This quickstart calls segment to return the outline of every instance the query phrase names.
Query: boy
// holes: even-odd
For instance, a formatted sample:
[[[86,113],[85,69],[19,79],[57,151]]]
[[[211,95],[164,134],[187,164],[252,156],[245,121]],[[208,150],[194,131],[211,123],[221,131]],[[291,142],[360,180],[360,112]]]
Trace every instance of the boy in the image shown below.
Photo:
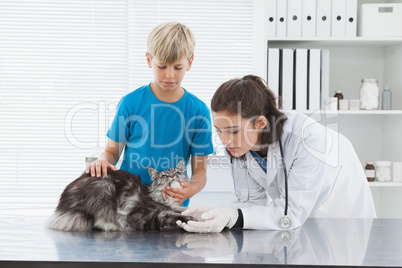
[[[180,86],[186,72],[191,69],[194,56],[195,39],[190,29],[184,25],[176,22],[167,22],[159,25],[151,31],[148,37],[146,58],[148,66],[153,70],[154,81],[124,96],[119,102],[114,120],[107,133],[108,141],[104,151],[97,160],[87,166],[86,172],[98,177],[107,174],[107,167],[115,171],[115,166],[124,148],[124,155],[121,169],[125,170],[140,176],[144,185],[152,183],[146,167],[151,167],[159,171],[175,167],[182,158],[187,166],[191,154],[192,175],[190,183],[181,183],[182,189],[165,188],[164,194],[173,198],[175,202],[188,206],[188,199],[203,189],[206,183],[206,172],[207,156],[213,152],[210,114],[206,104]]]

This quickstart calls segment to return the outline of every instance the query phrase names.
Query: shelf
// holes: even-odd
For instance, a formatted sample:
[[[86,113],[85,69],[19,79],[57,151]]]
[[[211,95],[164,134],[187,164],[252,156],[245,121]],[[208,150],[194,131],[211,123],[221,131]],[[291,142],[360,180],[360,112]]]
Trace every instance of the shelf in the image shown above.
[[[320,46],[325,47],[385,47],[402,44],[402,37],[380,37],[376,38],[372,37],[337,37],[339,38],[331,37],[326,38],[312,37],[300,37],[296,38],[292,37],[285,37],[281,38],[277,37],[269,38],[268,37],[269,47],[274,47],[278,46],[282,47],[286,44],[290,44],[294,47],[300,45],[305,45],[310,43],[314,43],[314,47]]]
[[[304,111],[297,111],[304,114],[319,114],[338,115],[336,114],[343,115],[402,115],[402,110],[338,110],[334,111],[324,110],[308,110]]]
[[[372,187],[402,187],[402,182],[379,182],[373,181],[375,182],[369,182],[369,186]]]

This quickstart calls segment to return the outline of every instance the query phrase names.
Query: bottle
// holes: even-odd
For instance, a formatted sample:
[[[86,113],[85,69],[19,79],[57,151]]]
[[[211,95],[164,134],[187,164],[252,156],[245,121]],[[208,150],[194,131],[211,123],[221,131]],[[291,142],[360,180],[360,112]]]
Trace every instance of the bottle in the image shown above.
[[[366,162],[365,171],[366,176],[368,181],[374,181],[375,179],[375,168],[373,164],[375,163],[368,161],[370,162]]]
[[[374,110],[378,109],[379,105],[379,88],[376,79],[362,79],[362,84],[360,90],[360,109],[365,110]]]
[[[334,98],[335,96],[338,100],[337,101],[337,110],[341,109],[340,108],[340,100],[344,98],[343,97],[342,91],[335,91],[335,93]]]
[[[389,86],[385,86],[383,91],[382,94],[382,110],[392,110],[392,93]]]
[[[377,161],[375,162],[376,168],[376,181],[379,181],[384,182],[384,181],[388,182],[392,180],[391,173],[391,162],[389,161]]]

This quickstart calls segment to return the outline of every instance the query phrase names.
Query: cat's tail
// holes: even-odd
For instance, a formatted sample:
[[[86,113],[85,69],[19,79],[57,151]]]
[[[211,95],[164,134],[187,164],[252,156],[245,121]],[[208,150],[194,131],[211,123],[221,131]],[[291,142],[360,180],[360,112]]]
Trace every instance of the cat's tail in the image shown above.
[[[67,212],[63,213],[59,211],[55,211],[53,215],[50,218],[47,223],[47,228],[63,231],[89,231],[93,229],[94,223],[94,219],[91,217],[81,212],[75,211],[77,212]]]

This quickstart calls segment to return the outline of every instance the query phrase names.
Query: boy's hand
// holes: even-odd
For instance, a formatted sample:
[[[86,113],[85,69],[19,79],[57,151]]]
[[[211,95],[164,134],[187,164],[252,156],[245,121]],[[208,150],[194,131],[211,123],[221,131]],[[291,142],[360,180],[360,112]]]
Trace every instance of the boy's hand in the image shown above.
[[[173,188],[169,186],[164,188],[164,194],[166,198],[172,198],[175,202],[180,204],[182,203],[189,198],[190,198],[195,194],[192,194],[192,186],[190,183],[186,182],[182,182],[179,184],[183,187],[181,188]]]
[[[116,167],[108,162],[107,160],[97,160],[95,161],[94,161],[86,167],[86,174],[91,173],[92,178],[93,177],[97,177],[106,176],[107,174],[107,168],[109,168],[114,171],[116,170]]]

